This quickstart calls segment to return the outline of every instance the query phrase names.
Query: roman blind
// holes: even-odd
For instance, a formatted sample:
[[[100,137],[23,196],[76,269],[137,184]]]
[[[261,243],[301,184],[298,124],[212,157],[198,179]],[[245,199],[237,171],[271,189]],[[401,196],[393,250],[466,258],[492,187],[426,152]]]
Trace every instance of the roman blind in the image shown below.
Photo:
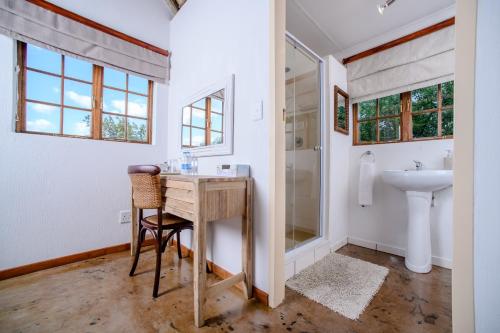
[[[391,95],[449,81],[454,79],[455,47],[455,29],[453,25],[430,34],[356,61],[347,64],[348,90],[353,103]]]
[[[165,82],[168,77],[168,52],[163,54],[135,44],[102,31],[24,0],[0,0],[0,33],[18,40],[56,51],[60,53],[82,59],[101,66],[109,67],[158,82]]]

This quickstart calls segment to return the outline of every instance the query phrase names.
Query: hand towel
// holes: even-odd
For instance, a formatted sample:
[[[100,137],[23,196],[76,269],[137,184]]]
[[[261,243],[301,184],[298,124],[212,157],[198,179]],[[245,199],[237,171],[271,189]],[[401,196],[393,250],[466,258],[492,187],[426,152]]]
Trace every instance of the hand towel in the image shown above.
[[[361,160],[360,165],[359,185],[358,190],[358,197],[359,205],[363,206],[368,206],[372,205],[373,199],[373,184],[375,176],[375,161]]]

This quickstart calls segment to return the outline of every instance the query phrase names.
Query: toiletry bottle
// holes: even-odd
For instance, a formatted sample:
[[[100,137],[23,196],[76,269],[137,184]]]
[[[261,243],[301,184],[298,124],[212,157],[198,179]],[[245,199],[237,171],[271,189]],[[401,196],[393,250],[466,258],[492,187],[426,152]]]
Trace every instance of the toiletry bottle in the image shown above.
[[[453,168],[453,154],[452,150],[446,150],[447,152],[446,156],[444,158],[444,169],[447,170],[452,170]]]

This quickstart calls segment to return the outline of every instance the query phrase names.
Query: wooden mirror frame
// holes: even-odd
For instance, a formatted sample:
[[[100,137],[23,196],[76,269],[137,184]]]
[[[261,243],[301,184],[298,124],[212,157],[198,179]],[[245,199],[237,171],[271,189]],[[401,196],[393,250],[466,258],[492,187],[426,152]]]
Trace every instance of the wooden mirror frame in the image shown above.
[[[334,115],[333,113],[334,119],[334,130],[343,134],[348,135],[349,135],[349,126],[350,128],[349,119],[349,95],[344,91],[336,85],[334,87]],[[339,99],[338,96],[339,94],[343,96],[345,101],[345,118],[346,128],[343,128],[339,126],[338,121],[338,103]]]

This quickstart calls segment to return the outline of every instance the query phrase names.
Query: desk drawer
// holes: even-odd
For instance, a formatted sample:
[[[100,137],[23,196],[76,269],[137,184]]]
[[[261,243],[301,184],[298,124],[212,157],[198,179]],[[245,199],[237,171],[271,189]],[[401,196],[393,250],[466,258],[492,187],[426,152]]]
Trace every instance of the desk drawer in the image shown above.
[[[194,220],[194,202],[193,183],[189,182],[177,181],[172,180],[168,180],[163,184],[164,188],[165,211],[167,212],[186,219],[192,221]]]

